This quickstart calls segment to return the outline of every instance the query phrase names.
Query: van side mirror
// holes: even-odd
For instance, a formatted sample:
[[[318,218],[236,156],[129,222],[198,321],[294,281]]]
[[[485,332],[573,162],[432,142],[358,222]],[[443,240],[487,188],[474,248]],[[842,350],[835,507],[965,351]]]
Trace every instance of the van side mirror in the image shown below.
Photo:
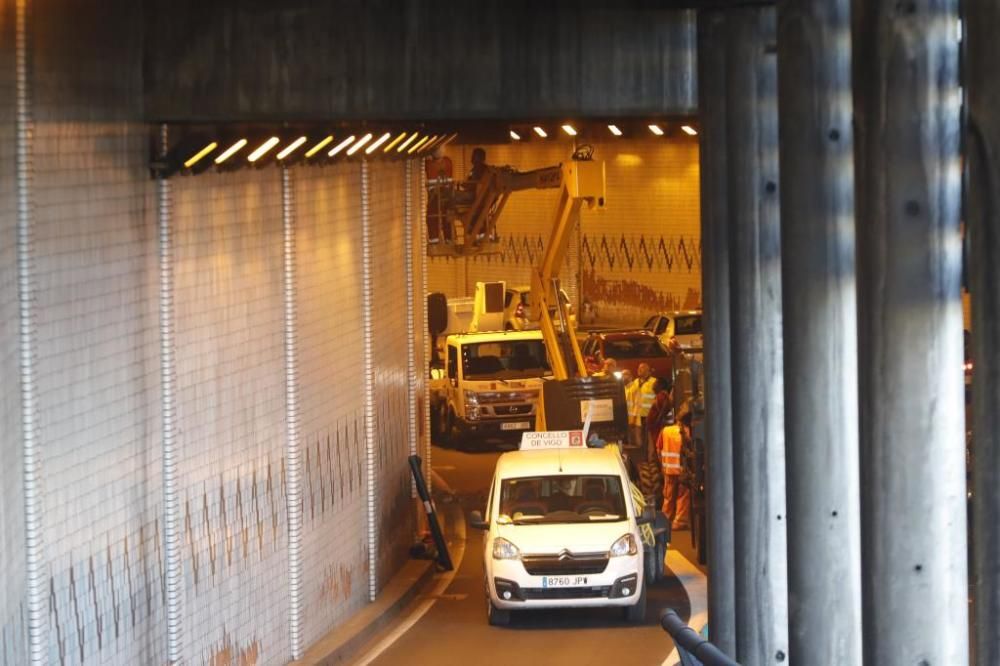
[[[480,511],[471,511],[469,519],[469,526],[476,529],[485,530],[489,528],[489,523],[484,520]]]
[[[655,512],[652,506],[646,506],[643,510],[642,514],[636,518],[637,525],[649,524],[653,524],[655,521]]]

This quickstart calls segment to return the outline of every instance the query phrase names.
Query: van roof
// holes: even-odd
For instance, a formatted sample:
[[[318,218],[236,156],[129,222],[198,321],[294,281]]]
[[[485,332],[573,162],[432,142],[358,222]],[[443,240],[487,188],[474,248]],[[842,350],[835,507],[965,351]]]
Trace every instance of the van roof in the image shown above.
[[[485,342],[497,340],[542,340],[542,332],[538,329],[523,331],[498,331],[460,334],[456,334],[449,336],[449,340],[459,344]]]
[[[617,448],[585,448],[583,449],[548,449],[507,452],[501,455],[497,462],[496,473],[499,478],[515,478],[531,476],[545,476],[563,474],[584,474],[619,475],[621,468]]]

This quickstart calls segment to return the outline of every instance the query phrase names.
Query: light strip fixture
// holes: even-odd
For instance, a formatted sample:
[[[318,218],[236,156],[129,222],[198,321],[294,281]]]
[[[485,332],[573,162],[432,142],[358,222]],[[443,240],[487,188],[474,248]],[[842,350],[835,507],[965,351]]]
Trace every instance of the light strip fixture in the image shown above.
[[[306,152],[305,157],[310,158],[324,148],[328,144],[332,141],[334,137],[332,135],[328,135],[322,140]]]
[[[521,136],[515,131],[510,129],[509,134],[511,139],[515,141],[519,141],[521,140]]]
[[[218,147],[218,143],[213,141],[183,163],[185,168],[190,168]]]
[[[429,151],[440,139],[444,138],[444,135],[434,135],[418,152],[423,153]]]
[[[347,155],[351,156],[358,152],[361,148],[371,140],[373,136],[371,133],[367,133],[362,137],[347,151]]]
[[[692,126],[688,125],[683,125],[681,129],[690,136],[695,136],[699,133]]]
[[[419,132],[414,132],[397,148],[397,152],[401,153],[419,136]]]
[[[421,146],[429,140],[430,136],[428,135],[422,138],[407,151],[407,154],[412,154],[416,151],[420,149]]]
[[[328,157],[333,157],[355,140],[355,136],[352,135],[342,141],[330,151],[329,150]]]
[[[248,143],[247,139],[243,138],[234,143],[214,160],[215,164],[221,164],[240,150]]]
[[[618,137],[622,136],[622,132],[620,128],[613,124],[609,124],[608,127],[609,131],[615,136]]]
[[[656,124],[651,124],[647,126],[653,134],[657,136],[663,136],[664,132],[662,128],[661,128]]]
[[[541,138],[547,138],[547,134],[544,129],[539,126],[535,126],[533,129],[536,134]]]
[[[572,136],[577,136],[578,132],[571,124],[565,124],[560,127],[567,135]]]
[[[375,141],[369,145],[365,152],[368,154],[372,154],[376,150],[391,137],[391,133],[386,132]]]
[[[389,153],[403,138],[407,136],[407,132],[402,132],[385,147],[384,152]]]
[[[301,136],[288,146],[278,153],[277,158],[279,160],[283,160],[293,153],[296,150],[307,140],[307,136]]]
[[[248,161],[252,163],[256,162],[280,142],[279,137],[272,136],[251,153],[248,157]]]

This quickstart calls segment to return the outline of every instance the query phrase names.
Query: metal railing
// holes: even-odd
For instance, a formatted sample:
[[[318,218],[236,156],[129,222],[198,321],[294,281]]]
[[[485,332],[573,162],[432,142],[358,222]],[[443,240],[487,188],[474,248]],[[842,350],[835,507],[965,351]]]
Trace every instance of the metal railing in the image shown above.
[[[662,627],[673,639],[680,657],[680,666],[739,666],[738,662],[727,656],[697,632],[686,624],[674,610],[666,609],[661,615],[660,622]]]

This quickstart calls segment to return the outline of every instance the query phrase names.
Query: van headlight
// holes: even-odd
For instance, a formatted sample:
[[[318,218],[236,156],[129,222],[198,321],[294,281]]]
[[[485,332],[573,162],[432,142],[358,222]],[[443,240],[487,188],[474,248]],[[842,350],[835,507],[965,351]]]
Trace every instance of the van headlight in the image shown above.
[[[632,534],[628,533],[623,535],[613,543],[609,551],[609,557],[632,556],[638,554],[638,549],[636,541]]]
[[[493,559],[500,560],[515,560],[520,559],[520,551],[513,543],[501,537],[497,537],[493,542]]]
[[[471,420],[478,420],[480,417],[480,408],[477,394],[474,392],[464,391],[466,419]]]

